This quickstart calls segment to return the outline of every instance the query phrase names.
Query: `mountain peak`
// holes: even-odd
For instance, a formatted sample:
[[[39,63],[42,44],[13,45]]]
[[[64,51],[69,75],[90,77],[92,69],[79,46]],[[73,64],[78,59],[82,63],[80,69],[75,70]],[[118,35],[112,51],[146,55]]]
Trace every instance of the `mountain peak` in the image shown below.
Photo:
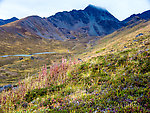
[[[85,10],[92,10],[93,9],[101,11],[108,11],[104,8],[95,6],[95,5],[90,4],[83,10],[87,11]]]
[[[95,6],[91,4],[90,4],[85,8],[95,8],[97,6]]]
[[[10,19],[17,20],[19,19],[15,17],[13,17]]]
[[[25,18],[42,18],[40,16],[36,15],[32,15],[27,17]]]

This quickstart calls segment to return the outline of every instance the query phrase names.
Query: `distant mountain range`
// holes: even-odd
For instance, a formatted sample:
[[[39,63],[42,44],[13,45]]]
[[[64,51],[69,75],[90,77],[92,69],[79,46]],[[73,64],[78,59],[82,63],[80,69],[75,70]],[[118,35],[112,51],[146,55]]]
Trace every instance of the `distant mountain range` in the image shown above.
[[[122,21],[122,22],[127,24],[127,25],[138,22],[141,20],[145,20],[146,21],[150,20],[150,10],[144,12],[143,13],[135,14],[134,14]]]
[[[62,40],[69,39],[73,39],[91,36],[103,36],[109,34],[122,27],[130,24],[137,21],[142,20],[140,19],[149,20],[150,18],[150,10],[140,14],[135,15],[135,14],[131,16],[123,21],[120,21],[111,14],[105,9],[97,7],[93,5],[89,5],[83,10],[73,10],[68,12],[66,11],[57,13],[54,15],[47,18],[42,18],[38,16],[30,16],[19,20],[15,17],[7,20],[0,20],[0,25],[4,25],[0,27],[0,32],[5,32],[13,34],[17,36],[26,37],[42,37],[50,39]]]
[[[13,21],[20,20],[18,18],[14,17],[13,18],[4,20],[2,19],[0,19],[0,25],[4,25],[8,23],[15,22]]]

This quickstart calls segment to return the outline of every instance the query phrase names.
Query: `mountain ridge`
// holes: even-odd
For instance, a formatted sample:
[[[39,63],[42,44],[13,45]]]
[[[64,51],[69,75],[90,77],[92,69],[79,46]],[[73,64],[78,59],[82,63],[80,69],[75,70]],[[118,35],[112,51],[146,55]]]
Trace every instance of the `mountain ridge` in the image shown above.
[[[122,21],[122,22],[126,23],[130,23],[131,21],[135,21],[133,22],[138,21],[143,19],[147,21],[150,20],[150,10],[148,10],[141,13],[135,14],[134,14]]]
[[[122,26],[121,22],[112,15],[105,9],[101,8],[92,5],[88,5],[84,10],[76,10],[59,12],[54,15],[47,18],[42,18],[38,16],[30,16],[19,20],[12,23],[6,24],[7,25],[0,26],[0,28],[7,32],[10,32],[16,35],[18,35],[18,33],[26,37],[26,35],[31,37],[31,36],[48,38],[53,39],[60,40],[71,39],[75,39],[83,37],[94,36],[103,36],[113,32],[114,31],[122,27]],[[22,24],[25,22],[27,24]]]
[[[90,4],[85,9],[81,10],[77,10],[73,9],[72,11],[67,11],[59,12],[54,15],[50,16],[46,18],[45,17],[43,18],[39,16],[35,15],[29,16],[25,18],[15,21],[17,19],[13,18],[11,18],[15,20],[14,21],[10,23],[4,24],[6,25],[1,25],[0,28],[2,32],[4,31],[8,33],[12,33],[17,36],[30,37],[41,37],[51,39],[61,40],[72,39],[77,39],[84,38],[92,36],[104,36],[109,34],[125,26],[129,25],[133,23],[140,22],[138,21],[146,18],[147,20],[150,18],[148,15],[150,11],[146,11],[140,14],[135,14],[126,19],[122,21],[120,21],[105,9],[100,7],[95,6]],[[26,24],[23,23],[25,22]]]
[[[1,27],[4,30],[10,33],[16,34],[17,36],[20,35],[23,37],[38,37],[51,38],[55,37],[55,39],[59,40],[63,40],[61,39],[66,37],[61,37],[62,34],[50,23],[47,21],[46,21],[42,18],[38,16],[33,15],[35,16],[30,16],[19,20],[15,22],[7,24]]]
[[[0,19],[0,26],[3,25],[13,22],[20,19],[17,19],[19,18],[13,17],[10,19],[5,19],[7,20]]]

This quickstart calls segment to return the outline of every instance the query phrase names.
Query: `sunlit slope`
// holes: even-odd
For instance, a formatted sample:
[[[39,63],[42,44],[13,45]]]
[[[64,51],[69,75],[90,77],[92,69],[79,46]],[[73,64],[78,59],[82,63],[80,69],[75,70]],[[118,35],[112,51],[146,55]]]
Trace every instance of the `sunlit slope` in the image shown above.
[[[116,31],[113,33],[104,37],[105,38],[101,38],[98,42],[97,40],[97,45],[93,47],[87,51],[85,51],[82,55],[78,56],[82,58],[82,59],[86,59],[94,56],[98,56],[101,55],[115,52],[122,51],[126,49],[135,48],[142,46],[144,46],[145,43],[149,43],[148,42],[142,42],[144,43],[140,42],[140,44],[136,39],[139,34],[143,34],[140,36],[144,36],[149,37],[150,27],[150,21],[146,22],[145,24],[145,22],[141,22],[141,23],[133,27],[132,25],[125,27],[117,31]],[[147,41],[150,39],[148,37]]]

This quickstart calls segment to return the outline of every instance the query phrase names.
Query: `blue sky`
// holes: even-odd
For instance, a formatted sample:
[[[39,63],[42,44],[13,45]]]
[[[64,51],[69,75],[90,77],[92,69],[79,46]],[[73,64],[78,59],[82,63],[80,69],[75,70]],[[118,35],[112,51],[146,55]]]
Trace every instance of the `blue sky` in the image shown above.
[[[12,17],[23,18],[27,16],[36,15],[38,15],[42,17],[47,17],[53,15],[58,12],[67,11],[69,11],[73,9],[83,9],[90,4],[94,4],[93,5],[105,8],[117,18],[120,20],[122,20],[126,18],[135,13],[135,14],[143,12],[147,10],[150,10],[150,0],[0,0],[0,19],[7,19]]]

